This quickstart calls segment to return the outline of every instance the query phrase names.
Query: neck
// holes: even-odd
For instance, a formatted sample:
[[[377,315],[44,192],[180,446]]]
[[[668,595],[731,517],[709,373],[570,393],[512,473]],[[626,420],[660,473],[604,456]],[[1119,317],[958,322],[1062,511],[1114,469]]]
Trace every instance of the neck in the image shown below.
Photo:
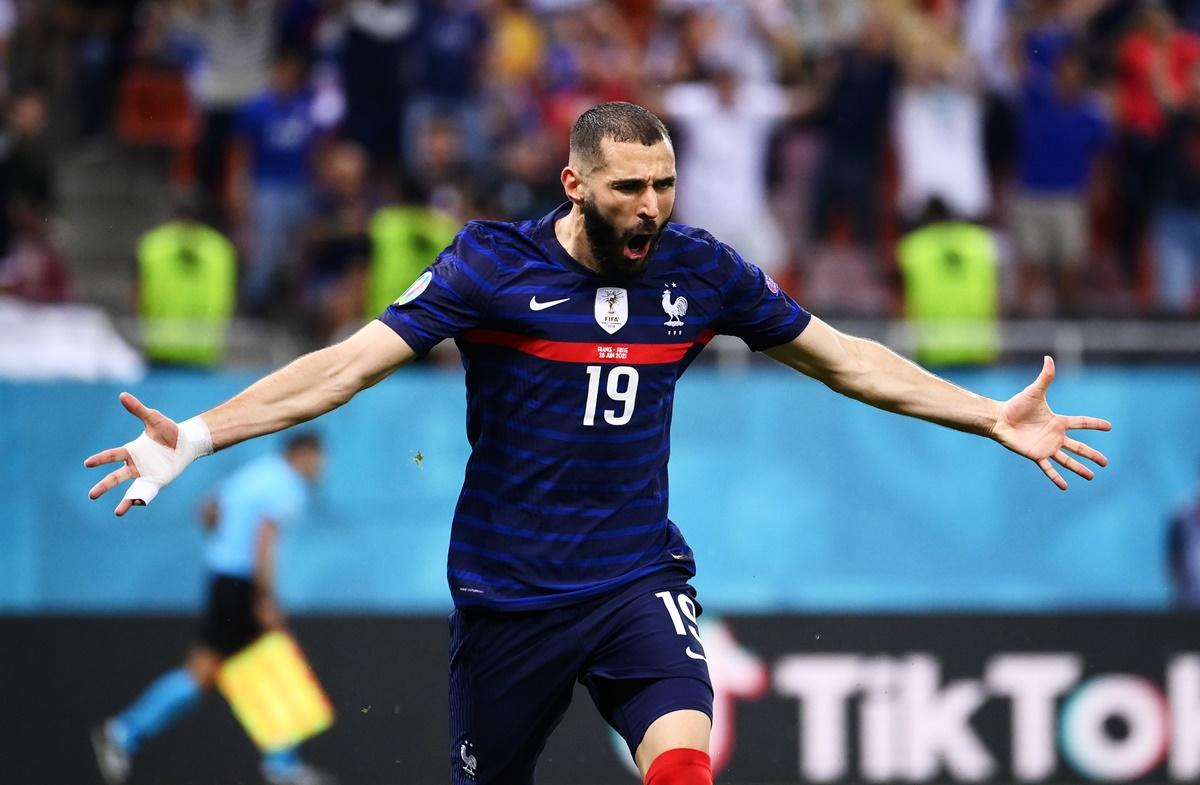
[[[556,238],[570,256],[586,268],[595,272],[600,272],[600,266],[592,256],[584,225],[584,216],[578,204],[573,204],[568,214],[555,222],[554,227]]]

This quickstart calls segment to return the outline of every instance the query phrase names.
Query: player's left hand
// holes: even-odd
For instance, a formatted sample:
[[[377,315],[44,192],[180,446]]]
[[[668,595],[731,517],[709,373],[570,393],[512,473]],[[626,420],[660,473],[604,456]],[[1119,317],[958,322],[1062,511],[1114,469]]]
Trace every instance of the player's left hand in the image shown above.
[[[1055,375],[1055,366],[1052,358],[1046,355],[1041,373],[1033,383],[1004,403],[992,431],[993,437],[1007,448],[1035,462],[1052,482],[1063,491],[1069,487],[1050,460],[1088,480],[1094,479],[1094,470],[1076,460],[1070,453],[1089,460],[1102,467],[1108,464],[1107,458],[1099,451],[1069,436],[1067,431],[1075,429],[1111,431],[1111,423],[1097,417],[1056,415],[1050,408],[1046,400],[1046,393]]]

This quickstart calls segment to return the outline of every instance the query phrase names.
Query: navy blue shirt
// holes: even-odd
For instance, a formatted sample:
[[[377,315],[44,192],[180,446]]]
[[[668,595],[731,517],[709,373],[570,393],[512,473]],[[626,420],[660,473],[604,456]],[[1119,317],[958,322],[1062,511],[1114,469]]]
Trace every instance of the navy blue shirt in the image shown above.
[[[379,317],[421,355],[448,336],[456,339],[466,371],[468,440],[473,447],[452,527],[448,579],[456,605],[511,610],[560,606],[594,596],[657,572],[673,572],[685,579],[694,574],[693,554],[668,514],[669,437],[675,382],[716,333],[737,335],[756,351],[789,342],[803,331],[811,317],[760,270],[704,231],[679,224],[668,225],[645,273],[635,280],[608,280],[572,260],[554,235],[554,222],[570,208],[565,204],[538,222],[470,222],[414,285]]]
[[[423,50],[423,65],[422,90],[442,98],[460,100],[469,97],[476,85],[479,64],[487,41],[488,29],[486,20],[480,11],[468,8],[438,7],[428,11],[428,17],[423,21],[422,32],[415,38]]]
[[[1069,195],[1081,193],[1086,187],[1092,166],[1108,141],[1109,125],[1098,103],[1086,94],[1071,104],[1058,97],[1048,79],[1031,78],[1023,85],[1020,102],[1019,138],[1020,142],[1019,181],[1026,190],[1042,194]]]
[[[256,182],[277,185],[302,185],[309,179],[311,153],[320,130],[312,115],[312,97],[306,90],[288,97],[269,92],[250,101],[240,109],[237,120],[237,132],[247,140],[251,151],[253,176]]]

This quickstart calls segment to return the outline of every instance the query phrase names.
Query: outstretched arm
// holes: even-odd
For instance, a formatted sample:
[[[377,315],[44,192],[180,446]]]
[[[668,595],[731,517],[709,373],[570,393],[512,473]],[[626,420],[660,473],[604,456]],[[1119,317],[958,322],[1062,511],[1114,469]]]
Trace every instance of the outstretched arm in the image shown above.
[[[84,463],[88,468],[118,462],[125,464],[97,483],[88,494],[92,500],[130,479],[137,478],[115,510],[121,516],[133,505],[146,504],[196,458],[260,435],[275,432],[321,415],[349,401],[357,392],[373,385],[416,356],[410,346],[388,326],[373,320],[345,341],[301,357],[260,380],[227,401],[183,423],[177,423],[156,410],[148,408],[130,393],[121,393],[120,400],[127,410],[142,421],[144,433],[132,442],[90,456]]]
[[[772,358],[826,384],[832,390],[882,409],[930,421],[951,428],[993,438],[1012,451],[1035,462],[1052,482],[1065,491],[1067,484],[1050,460],[1091,481],[1095,473],[1069,452],[1105,467],[1108,461],[1102,453],[1068,436],[1069,429],[1111,430],[1111,423],[1095,417],[1055,415],[1046,402],[1045,394],[1054,377],[1054,362],[1047,356],[1041,373],[1033,383],[1004,403],[974,393],[935,376],[876,342],[845,335],[813,316],[807,328],[794,341],[766,351]]]

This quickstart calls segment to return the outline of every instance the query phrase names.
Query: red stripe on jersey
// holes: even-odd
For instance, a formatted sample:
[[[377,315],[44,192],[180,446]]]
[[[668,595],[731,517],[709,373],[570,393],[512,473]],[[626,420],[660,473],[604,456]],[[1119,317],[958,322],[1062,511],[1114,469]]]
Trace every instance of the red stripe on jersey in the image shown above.
[[[508,332],[476,329],[465,332],[464,339],[471,343],[502,346],[544,359],[559,362],[643,365],[672,363],[681,360],[686,353],[696,345],[706,345],[715,335],[714,331],[706,330],[692,342],[669,344],[640,344],[617,342],[566,342],[537,339]]]

